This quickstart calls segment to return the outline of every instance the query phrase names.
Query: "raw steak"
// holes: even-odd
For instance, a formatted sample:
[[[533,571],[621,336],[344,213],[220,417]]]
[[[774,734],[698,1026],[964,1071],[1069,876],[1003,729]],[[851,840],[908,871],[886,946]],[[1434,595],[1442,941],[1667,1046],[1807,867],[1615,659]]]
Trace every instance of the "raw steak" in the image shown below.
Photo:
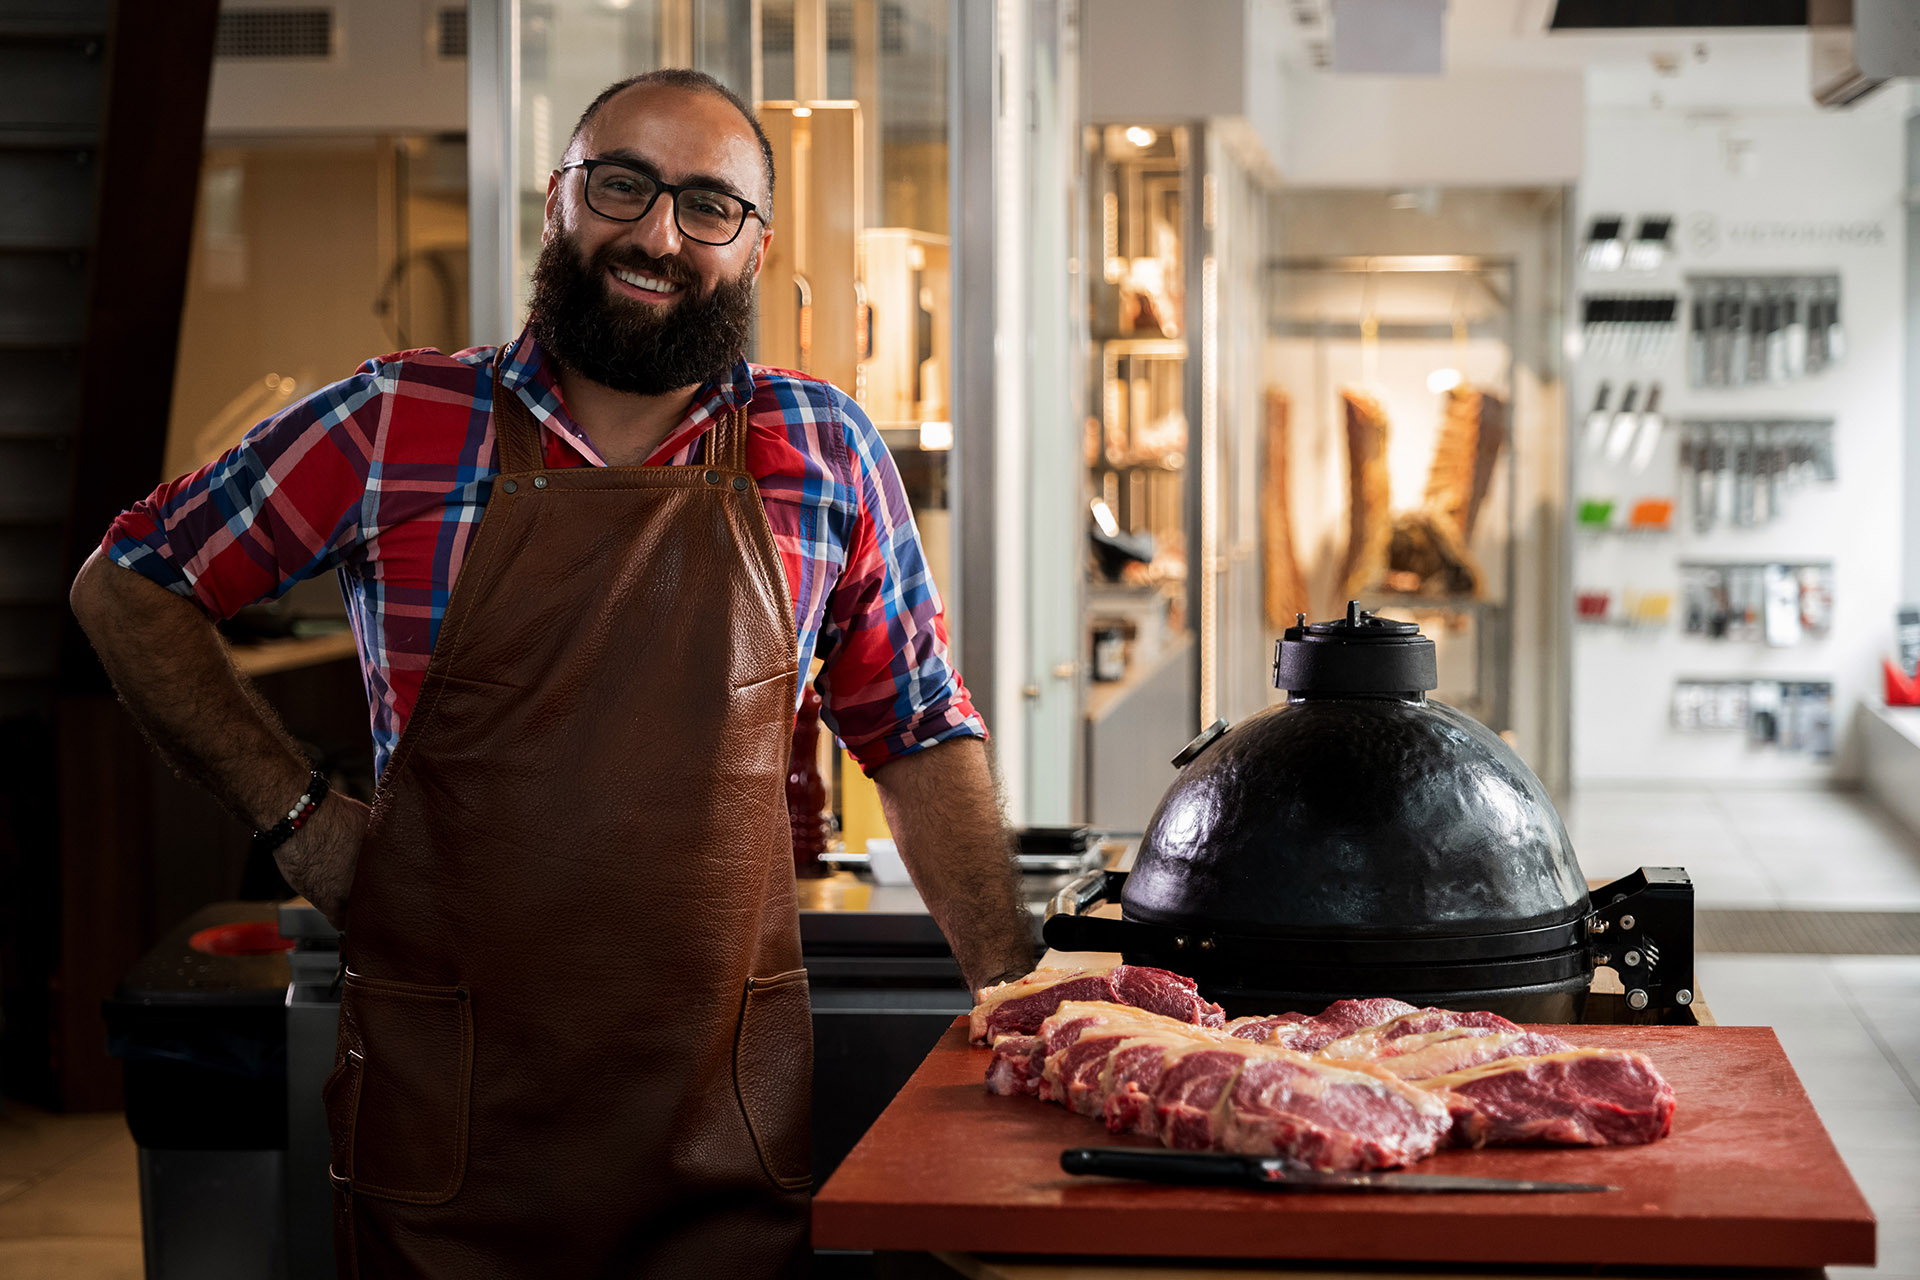
[[[1010,1096],[1046,1096],[1043,1073],[1045,1057],[1045,1041],[1039,1036],[1008,1035],[995,1042],[986,1080],[989,1093]]]
[[[1227,1129],[1219,1145],[1229,1151],[1257,1155],[1279,1154],[1318,1169],[1382,1169],[1411,1164],[1431,1155],[1454,1123],[1444,1100],[1374,1068],[1338,1066],[1285,1051],[1272,1051],[1246,1064],[1235,1081],[1229,1100]]]
[[[1065,1001],[1107,1002],[1145,1009],[1185,1023],[1218,1027],[1226,1021],[1220,1007],[1201,998],[1192,980],[1159,968],[1123,965],[1085,969],[1041,969],[1014,981],[985,989],[972,1012],[970,1027],[973,1044],[991,1044],[1006,1035],[1031,1035]]]
[[[1287,1158],[1322,1168],[1379,1168],[1416,1161],[1431,1153],[1452,1122],[1445,1101],[1366,1065],[1331,1065],[1305,1055],[1131,1009],[1069,1001],[1044,1023],[1041,1034],[1046,1050],[1042,1095],[1105,1121],[1110,1130],[1158,1136],[1167,1146],[1192,1149],[1222,1149]],[[1016,1074],[997,1048],[988,1087]],[[1008,1059],[1034,1052],[1024,1045],[1005,1054]]]
[[[1434,1076],[1460,1071],[1505,1058],[1553,1054],[1572,1050],[1575,1046],[1555,1036],[1543,1033],[1485,1033],[1476,1029],[1456,1028],[1418,1036],[1408,1036],[1388,1043],[1382,1053],[1370,1060],[1372,1065],[1403,1080],[1423,1083]],[[1337,1057],[1334,1052],[1343,1042],[1338,1042],[1317,1056],[1331,1061]]]
[[[1344,1000],[1336,1002],[1320,1014],[1310,1018],[1291,1013],[1270,1017],[1236,1019],[1229,1027],[1230,1032],[1238,1037],[1306,1053],[1313,1053],[1362,1029],[1386,1022],[1399,1016],[1418,1012],[1414,1006],[1392,998],[1371,998],[1363,1000]]]
[[[1644,1055],[1624,1050],[1579,1049],[1542,1056],[1510,1058],[1420,1081],[1422,1088],[1446,1094],[1454,1115],[1453,1142],[1462,1146],[1513,1145],[1636,1145],[1654,1141],[1669,1133],[1676,1100],[1672,1089]]]
[[[1469,1035],[1488,1035],[1496,1033],[1519,1033],[1520,1027],[1503,1017],[1486,1011],[1455,1011],[1429,1007],[1410,1011],[1373,1025],[1367,1025],[1322,1047],[1318,1052],[1330,1059],[1373,1060],[1415,1047],[1405,1042],[1416,1038],[1451,1032]]]

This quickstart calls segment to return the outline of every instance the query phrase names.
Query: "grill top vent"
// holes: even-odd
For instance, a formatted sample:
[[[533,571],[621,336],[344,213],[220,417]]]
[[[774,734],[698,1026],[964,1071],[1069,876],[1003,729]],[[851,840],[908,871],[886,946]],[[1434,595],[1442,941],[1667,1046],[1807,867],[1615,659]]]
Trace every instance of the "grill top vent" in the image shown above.
[[[219,14],[215,53],[221,59],[330,59],[334,53],[335,15],[333,9],[322,7],[295,8],[227,8]],[[464,48],[464,12],[460,37]]]

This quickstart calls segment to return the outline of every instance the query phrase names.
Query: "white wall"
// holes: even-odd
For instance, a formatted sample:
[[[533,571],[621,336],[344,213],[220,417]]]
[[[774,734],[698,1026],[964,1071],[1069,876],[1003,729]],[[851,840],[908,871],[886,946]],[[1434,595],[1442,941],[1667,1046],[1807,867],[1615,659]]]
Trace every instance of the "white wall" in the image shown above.
[[[1904,96],[1887,93],[1840,114],[1793,106],[1684,111],[1640,105],[1595,106],[1588,114],[1586,174],[1578,194],[1583,218],[1595,211],[1676,214],[1682,231],[1677,259],[1654,276],[1587,276],[1579,284],[1592,290],[1679,289],[1686,272],[1839,271],[1848,350],[1840,368],[1783,387],[1692,390],[1686,386],[1684,344],[1676,342],[1658,366],[1629,371],[1576,361],[1573,404],[1584,411],[1600,378],[1658,377],[1669,418],[1832,417],[1840,480],[1790,493],[1784,518],[1762,528],[1691,534],[1682,522],[1668,539],[1577,539],[1574,586],[1675,590],[1675,623],[1649,635],[1589,627],[1576,629],[1574,658],[1574,768],[1576,780],[1811,782],[1858,772],[1846,758],[1830,764],[1747,744],[1743,736],[1678,732],[1669,727],[1669,700],[1676,677],[1767,676],[1833,681],[1836,742],[1853,741],[1848,719],[1877,682],[1880,654],[1888,648],[1901,559],[1903,482]],[[1835,620],[1829,638],[1786,649],[1684,636],[1679,630],[1677,560],[1831,559],[1835,570]],[[1672,440],[1643,483],[1647,494],[1673,491]],[[1685,229],[1706,216],[1722,231],[1713,245]],[[1842,237],[1803,229],[1836,224],[1881,229]],[[1575,499],[1604,481],[1576,467]],[[1767,235],[1741,234],[1756,223],[1775,229]],[[1638,493],[1596,493],[1629,501]]]
[[[1436,77],[1294,73],[1287,79],[1285,95],[1286,151],[1278,160],[1282,176],[1291,185],[1308,187],[1441,185],[1464,186],[1557,186],[1577,182],[1583,169],[1584,82],[1580,72],[1470,67]]]

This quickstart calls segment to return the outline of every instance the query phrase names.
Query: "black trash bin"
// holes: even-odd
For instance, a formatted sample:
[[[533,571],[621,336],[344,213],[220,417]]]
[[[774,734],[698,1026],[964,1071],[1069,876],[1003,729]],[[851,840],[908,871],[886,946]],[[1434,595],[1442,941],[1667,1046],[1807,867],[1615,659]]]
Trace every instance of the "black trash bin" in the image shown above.
[[[279,1280],[286,1275],[284,1189],[287,1124],[285,1003],[290,973],[272,903],[228,902],[206,906],[170,933],[130,971],[104,1006],[111,1053],[124,1061],[127,1123],[137,1145],[143,1237],[147,1280]]]

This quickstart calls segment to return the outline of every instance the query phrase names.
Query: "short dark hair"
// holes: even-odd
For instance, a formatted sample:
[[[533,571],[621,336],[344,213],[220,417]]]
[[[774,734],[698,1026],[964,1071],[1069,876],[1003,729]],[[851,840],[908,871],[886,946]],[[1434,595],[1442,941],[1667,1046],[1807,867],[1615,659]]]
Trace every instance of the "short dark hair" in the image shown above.
[[[674,67],[657,69],[626,78],[607,87],[586,107],[570,135],[567,150],[571,148],[606,103],[621,92],[636,86],[661,86],[718,95],[735,108],[751,127],[762,154],[768,207],[761,210],[764,225],[771,219],[775,172],[773,150],[767,135],[754,112],[742,98],[713,76],[693,68]]]

